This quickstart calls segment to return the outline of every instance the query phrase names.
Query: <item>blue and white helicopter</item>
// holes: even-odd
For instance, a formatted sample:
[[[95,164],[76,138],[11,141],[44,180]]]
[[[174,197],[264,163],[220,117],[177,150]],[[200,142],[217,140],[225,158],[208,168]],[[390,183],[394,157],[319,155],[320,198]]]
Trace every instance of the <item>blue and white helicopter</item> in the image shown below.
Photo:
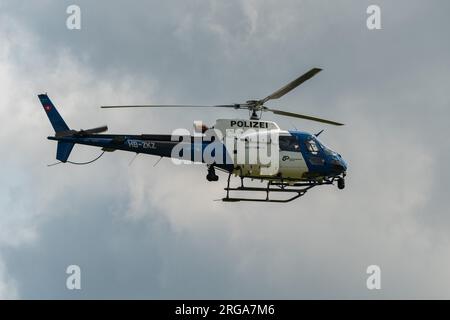
[[[225,171],[228,175],[225,197],[221,200],[228,202],[251,201],[274,202],[289,202],[302,196],[311,188],[321,185],[332,185],[336,182],[339,189],[344,189],[347,165],[341,155],[325,146],[317,137],[324,131],[315,134],[299,131],[284,131],[274,122],[260,120],[262,113],[270,111],[274,114],[341,126],[342,123],[266,107],[268,101],[278,99],[319,73],[323,69],[314,68],[262,100],[252,100],[239,104],[204,106],[180,105],[148,105],[102,106],[102,108],[211,108],[226,108],[238,110],[244,109],[249,111],[249,119],[219,119],[211,129],[200,123],[194,123],[194,133],[170,134],[147,134],[137,135],[115,134],[102,134],[109,129],[105,126],[86,130],[76,130],[70,129],[46,94],[39,94],[39,99],[55,131],[55,135],[47,139],[57,141],[57,163],[87,164],[97,160],[106,152],[112,152],[119,150],[170,158],[187,162],[206,163],[208,172],[206,177],[209,182],[219,181],[216,170]],[[76,163],[68,160],[75,143],[79,144],[100,147],[103,151],[99,157],[86,163]],[[244,185],[245,178],[268,183],[263,187]],[[231,176],[240,177],[240,184],[234,187],[230,186]],[[264,192],[265,197],[242,196],[257,192]],[[271,161],[264,161],[260,151],[266,152]],[[272,194],[288,194],[288,197],[274,198]],[[230,196],[234,192],[241,196]],[[252,159],[252,152],[257,155]]]

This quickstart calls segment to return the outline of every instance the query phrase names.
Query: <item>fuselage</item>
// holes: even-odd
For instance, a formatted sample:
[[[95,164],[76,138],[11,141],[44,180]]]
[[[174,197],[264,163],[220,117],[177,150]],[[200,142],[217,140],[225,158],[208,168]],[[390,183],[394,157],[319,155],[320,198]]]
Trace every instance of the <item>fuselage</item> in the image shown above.
[[[100,147],[105,151],[111,152],[119,150],[152,155],[200,163],[206,163],[240,176],[268,179],[280,179],[296,181],[318,179],[337,176],[346,173],[347,165],[343,158],[337,153],[328,148],[313,135],[306,132],[296,131],[286,131],[279,134],[277,143],[274,144],[278,149],[278,163],[274,170],[269,173],[263,173],[264,165],[257,161],[253,163],[238,160],[225,144],[217,141],[211,142],[197,136],[174,137],[173,135],[158,135],[154,134],[142,135],[122,135],[108,134],[74,135],[62,137],[48,137],[48,139],[71,143]],[[214,142],[216,150],[223,149],[223,162],[208,163],[205,154]],[[247,152],[253,148],[258,149],[263,145],[257,141],[253,147],[250,141],[245,146]],[[174,152],[175,147],[183,150],[186,152]]]

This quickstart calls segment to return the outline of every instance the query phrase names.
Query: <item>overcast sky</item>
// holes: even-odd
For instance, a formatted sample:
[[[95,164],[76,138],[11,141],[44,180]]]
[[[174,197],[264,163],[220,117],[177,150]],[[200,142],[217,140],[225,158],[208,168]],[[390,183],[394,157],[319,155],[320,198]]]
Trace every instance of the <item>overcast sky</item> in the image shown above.
[[[161,1],[77,1],[82,13],[82,30],[66,29],[66,9],[74,1],[48,0],[43,1],[0,0],[0,145],[2,150],[0,175],[0,298],[407,298],[450,298],[450,219],[448,191],[450,187],[449,107],[450,45],[448,39],[450,2],[446,0],[334,1],[301,0]],[[340,128],[265,115],[287,129],[296,128],[312,132],[323,130],[322,140],[343,155],[349,165],[346,190],[329,187],[312,189],[305,197],[290,204],[228,203],[213,201],[223,196],[224,175],[219,183],[207,183],[205,166],[176,166],[166,159],[153,167],[158,158],[142,155],[129,165],[134,155],[122,152],[107,154],[99,162],[83,167],[65,165],[46,167],[55,161],[56,145],[45,138],[53,133],[36,95],[47,91],[71,127],[77,129],[107,124],[113,133],[170,133],[173,128],[190,128],[196,119],[212,125],[216,118],[247,117],[247,112],[220,110],[159,111],[147,110],[107,111],[97,108],[103,104],[163,103],[210,104],[234,103],[263,97],[314,66],[325,70],[278,102],[268,105],[345,122],[347,126]],[[376,264],[382,268],[382,290],[369,292],[366,287],[366,267]],[[66,290],[66,266],[73,264],[81,266],[82,291]],[[366,9],[371,3],[381,6],[382,30],[368,31]],[[87,161],[99,154],[96,148],[76,146],[70,158],[74,161]]]

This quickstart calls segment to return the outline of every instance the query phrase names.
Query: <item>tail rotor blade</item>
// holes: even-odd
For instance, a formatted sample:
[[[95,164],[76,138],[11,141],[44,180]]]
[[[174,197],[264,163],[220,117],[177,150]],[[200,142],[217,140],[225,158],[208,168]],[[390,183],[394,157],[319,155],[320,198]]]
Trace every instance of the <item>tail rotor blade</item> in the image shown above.
[[[105,132],[109,129],[108,128],[107,126],[100,126],[102,127],[91,128],[93,129],[82,130],[78,131],[78,133],[85,134],[96,134]]]

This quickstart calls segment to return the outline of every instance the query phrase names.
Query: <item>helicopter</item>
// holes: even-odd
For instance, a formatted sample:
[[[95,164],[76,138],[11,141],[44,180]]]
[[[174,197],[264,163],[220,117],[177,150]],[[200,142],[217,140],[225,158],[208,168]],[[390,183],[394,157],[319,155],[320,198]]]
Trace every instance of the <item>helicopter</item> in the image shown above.
[[[47,94],[38,94],[39,99],[56,134],[47,138],[57,142],[56,164],[66,163],[82,165],[89,164],[99,159],[105,152],[128,151],[137,154],[145,154],[171,159],[177,163],[206,163],[207,171],[206,178],[208,182],[216,182],[220,179],[215,170],[223,171],[228,175],[225,196],[221,200],[225,202],[237,202],[244,201],[286,203],[302,197],[311,189],[318,186],[336,184],[339,189],[344,189],[347,172],[347,164],[340,154],[332,150],[318,139],[323,130],[316,134],[295,130],[282,130],[275,122],[261,120],[262,113],[269,112],[278,115],[313,121],[330,125],[343,126],[343,123],[267,107],[266,103],[280,98],[323,70],[319,68],[313,68],[288,84],[261,100],[249,100],[244,103],[217,105],[118,105],[100,106],[104,109],[133,108],[226,108],[232,110],[247,110],[250,118],[217,119],[215,124],[209,127],[200,122],[194,122],[194,133],[186,129],[175,130],[172,134],[104,134],[108,129],[107,125],[85,130],[76,130],[70,129]],[[102,153],[96,159],[81,163],[69,161],[69,157],[75,144],[101,147]],[[263,187],[245,184],[249,179],[267,183]],[[231,185],[232,176],[240,179],[240,183],[237,187]],[[263,192],[265,197],[254,197],[257,192]],[[287,194],[281,198],[273,195]]]

